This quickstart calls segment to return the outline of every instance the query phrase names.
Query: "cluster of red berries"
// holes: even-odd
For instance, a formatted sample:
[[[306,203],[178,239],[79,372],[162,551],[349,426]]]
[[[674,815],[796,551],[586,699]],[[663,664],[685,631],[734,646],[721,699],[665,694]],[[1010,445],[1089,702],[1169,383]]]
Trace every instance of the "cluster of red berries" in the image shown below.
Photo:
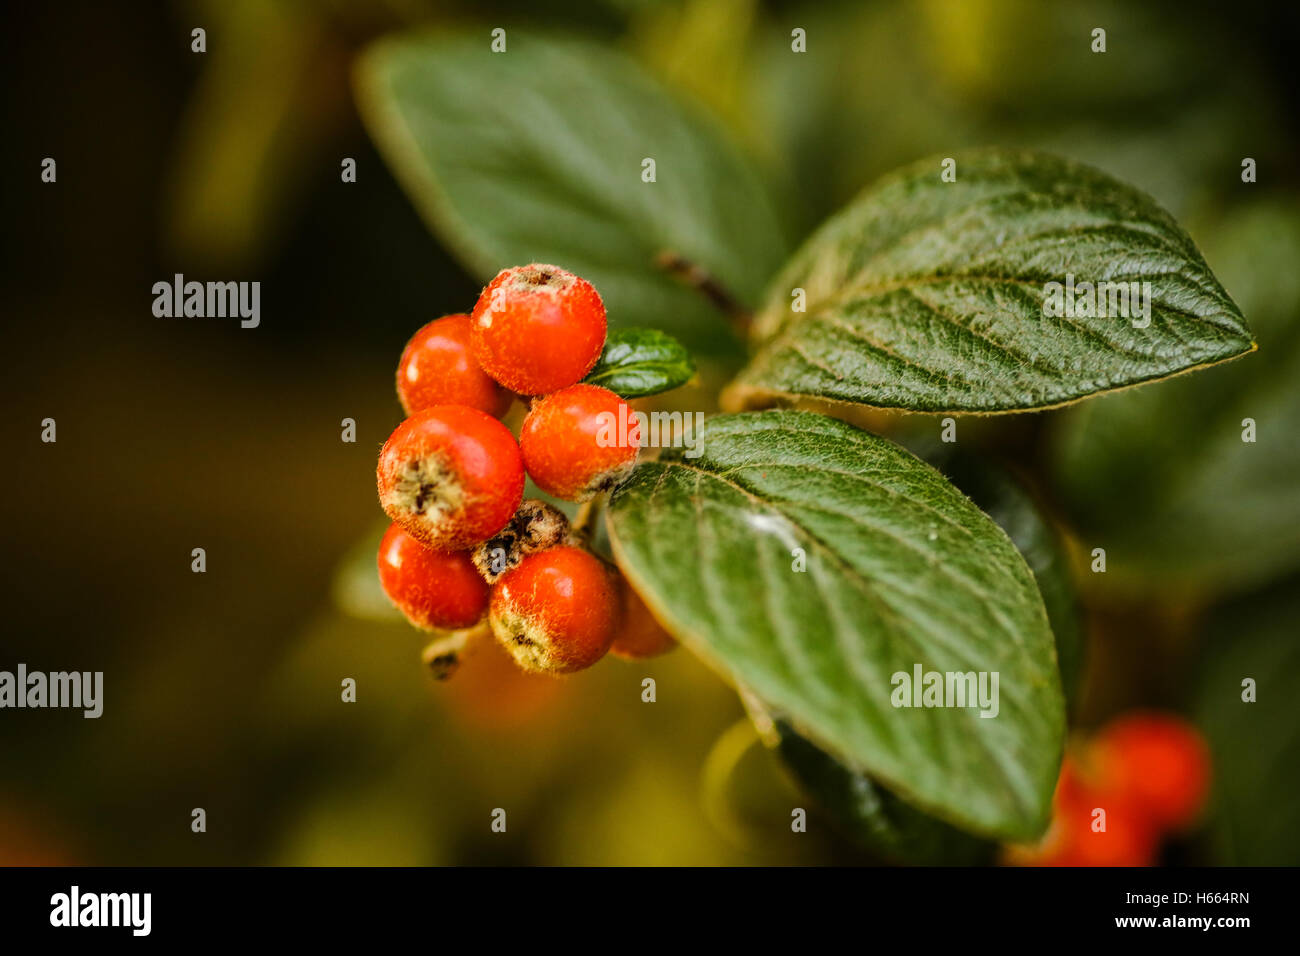
[[[524,500],[525,472],[545,493],[568,501],[586,501],[618,484],[634,467],[641,436],[635,414],[617,394],[580,381],[599,360],[607,336],[604,305],[590,282],[555,266],[534,264],[504,270],[483,290],[471,314],[443,316],[418,330],[404,349],[397,372],[397,394],[408,417],[390,436],[378,457],[377,482],[380,504],[393,522],[379,547],[379,577],[387,595],[413,625],[430,631],[473,628],[486,616],[496,638],[525,670],[562,674],[588,667],[610,650],[625,657],[642,657],[665,651],[674,644],[613,567],[590,552],[561,511],[539,500]],[[517,395],[530,399],[518,440],[501,420]]]
[[[1163,838],[1194,823],[1206,799],[1210,778],[1209,750],[1198,730],[1174,715],[1138,711],[1116,719],[1086,741],[1078,741],[1065,756],[1054,799],[1053,822],[1039,845],[1012,849],[1009,862],[1042,866],[1143,866],[1155,864]]]

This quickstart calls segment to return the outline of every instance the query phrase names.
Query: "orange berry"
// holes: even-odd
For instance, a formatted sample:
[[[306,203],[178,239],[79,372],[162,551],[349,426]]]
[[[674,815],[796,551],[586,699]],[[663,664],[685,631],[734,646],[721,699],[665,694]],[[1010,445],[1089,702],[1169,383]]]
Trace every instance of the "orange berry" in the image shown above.
[[[1150,712],[1140,712],[1122,716],[1103,728],[1093,740],[1093,755],[1106,786],[1119,792],[1142,809],[1160,829],[1181,829],[1191,824],[1203,806],[1208,792],[1210,779],[1210,759],[1207,745],[1197,729],[1175,715]]]
[[[606,337],[606,313],[599,295],[588,281],[553,265],[533,264],[506,269],[497,275],[483,291],[471,314],[473,354],[484,371],[506,388],[524,395],[540,395],[575,384],[589,372],[600,356]]]
[[[620,624],[609,652],[621,658],[631,660],[648,658],[665,653],[677,646],[677,641],[653,616],[644,602],[624,578],[621,585],[623,600],[623,612],[620,619]]]
[[[1045,836],[1035,845],[1009,847],[1006,856],[1008,863],[1031,866],[1148,866],[1155,862],[1158,849],[1159,832],[1140,807],[1119,793],[1100,786],[1095,778],[1085,775],[1076,761],[1068,753],[1063,762],[1054,797],[1052,822]],[[1105,830],[1095,829],[1104,820]],[[1104,810],[1104,819],[1098,812]]]
[[[611,488],[629,474],[635,464],[640,442],[639,425],[634,413],[622,398],[611,391],[594,385],[577,384],[538,399],[528,413],[520,433],[520,445],[526,471],[543,491],[556,497],[572,501],[585,501]]]
[[[1069,848],[1058,865],[1128,867],[1150,866],[1154,863],[1158,852],[1159,834],[1139,806],[1114,793],[1094,792],[1092,799],[1081,805],[1068,806],[1063,812],[1062,823],[1068,832]],[[1104,821],[1105,830],[1095,830]]]
[[[590,667],[609,650],[621,608],[612,573],[602,561],[579,547],[563,545],[525,556],[518,566],[501,576],[492,587],[489,608],[489,622],[498,641],[525,671],[554,674],[567,673]]]
[[[480,368],[471,351],[471,321],[467,314],[453,314],[435,320],[420,328],[407,343],[398,364],[396,383],[398,397],[408,416],[426,408],[437,405],[462,405],[475,408],[499,419],[509,410],[514,396]]]
[[[493,536],[507,524],[522,500],[524,477],[521,454],[512,433],[502,424],[482,411],[464,406],[450,405],[429,407],[413,415],[398,426],[381,450],[376,473],[380,503],[389,517],[417,539],[437,550],[455,550],[472,547]]]
[[[382,538],[378,553],[378,568],[381,585],[391,601],[413,625],[422,629],[457,629],[470,627],[482,619],[487,609],[488,588],[465,551],[443,552],[427,548],[394,522]]]

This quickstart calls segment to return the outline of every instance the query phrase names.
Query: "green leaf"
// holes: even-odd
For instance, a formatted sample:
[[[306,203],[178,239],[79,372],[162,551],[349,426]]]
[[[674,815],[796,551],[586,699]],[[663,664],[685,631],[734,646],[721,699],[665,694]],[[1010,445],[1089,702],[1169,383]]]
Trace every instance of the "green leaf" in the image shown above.
[[[1030,151],[982,150],[956,156],[956,182],[942,182],[939,157],[906,168],[871,188],[821,228],[779,275],[754,326],[758,352],[730,389],[725,404],[734,409],[770,403],[778,397],[807,396],[909,410],[993,412],[1044,408],[1222,361],[1254,348],[1244,320],[1184,231],[1148,196],[1088,166]],[[1134,328],[1135,315],[1109,318],[1046,315],[1047,284],[1072,283],[1149,283],[1149,327]],[[796,288],[806,294],[806,311],[794,313]]]
[[[360,59],[356,95],[369,131],[421,214],[466,266],[485,282],[503,267],[534,261],[552,262],[586,277],[601,293],[614,326],[663,326],[698,349],[736,348],[724,318],[695,291],[683,286],[654,263],[659,252],[670,250],[704,268],[742,302],[753,306],[787,251],[767,190],[747,161],[707,116],[680,103],[628,58],[594,43],[535,35],[511,29],[506,53],[492,53],[485,30],[466,35],[411,35],[381,40]],[[643,160],[655,161],[655,182],[643,182]]]
[[[1296,622],[1300,615],[1300,580],[1291,578],[1265,594],[1255,594],[1219,609],[1210,621],[1196,714],[1211,747],[1214,793],[1209,825],[1224,864],[1240,866],[1295,866],[1300,860],[1300,767],[1300,710],[1294,703],[1300,696],[1300,646],[1295,639]],[[1256,681],[1256,701],[1242,700],[1244,678]]]
[[[852,771],[778,721],[779,752],[789,768],[840,829],[859,844],[885,858],[913,864],[977,864],[989,862],[993,847],[913,808],[866,775]],[[1062,682],[1067,701],[1071,701],[1079,683],[1083,656],[1083,630],[1063,542],[1029,493],[1006,471],[952,444],[917,439],[906,443],[910,449],[937,468],[1005,531],[1035,576],[1054,635]]]
[[[668,449],[658,461],[643,463],[611,499],[608,522],[616,560],[661,621],[698,654],[835,758],[883,783],[916,807],[979,834],[1029,840],[1044,829],[1063,745],[1063,701],[1048,619],[1032,575],[1005,534],[935,470],[895,444],[836,420],[809,413],[777,411],[714,417],[696,434],[693,449]],[[998,672],[999,710],[996,718],[981,718],[977,707],[893,708],[894,673],[912,674],[914,665],[937,672]]]
[[[667,334],[651,329],[618,329],[610,332],[601,355],[596,365],[582,381],[604,387],[625,398],[643,397],[667,391],[685,384],[695,374],[694,364],[688,351],[676,340]]]
[[[778,723],[776,729],[779,735],[778,752],[789,769],[836,825],[858,844],[884,858],[902,863],[923,864],[975,865],[990,862],[994,845],[971,836],[913,808],[864,774],[853,771],[798,734],[788,724]]]
[[[1068,701],[1073,701],[1082,673],[1084,653],[1084,633],[1076,594],[1070,575],[1069,560],[1061,537],[1042,512],[1032,495],[1009,473],[979,456],[958,450],[953,444],[935,443],[924,448],[912,447],[914,451],[937,468],[1005,531],[1033,573],[1043,600],[1054,635],[1063,688]]]
[[[1248,363],[1235,363],[1188,378],[1099,400],[1070,412],[1053,448],[1054,477],[1088,548],[1105,547],[1108,567],[1105,583],[1112,589],[1142,591],[1151,585],[1195,591],[1199,599],[1216,592],[1233,592],[1259,585],[1300,564],[1300,495],[1295,494],[1300,455],[1295,426],[1300,412],[1300,275],[1293,266],[1300,257],[1300,202],[1274,197],[1238,209],[1206,229],[1227,283],[1254,318],[1262,348]],[[1245,419],[1254,421],[1255,442],[1243,441]]]

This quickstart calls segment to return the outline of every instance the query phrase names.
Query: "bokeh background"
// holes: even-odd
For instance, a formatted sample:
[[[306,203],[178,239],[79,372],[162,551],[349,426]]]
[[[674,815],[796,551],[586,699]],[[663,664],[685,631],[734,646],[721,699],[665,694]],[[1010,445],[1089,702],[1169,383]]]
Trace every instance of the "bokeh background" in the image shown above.
[[[807,804],[771,755],[755,745],[734,692],[684,650],[637,666],[612,660],[565,682],[521,676],[489,646],[441,686],[419,664],[420,636],[387,614],[365,582],[380,524],[373,488],[374,452],[400,418],[391,376],[405,338],[429,318],[470,307],[481,283],[430,233],[370,142],[355,108],[349,71],[367,42],[392,31],[533,27],[596,38],[714,116],[772,181],[795,242],[877,176],[912,159],[981,144],[1042,146],[1095,164],[1151,192],[1191,233],[1259,336],[1258,356],[1157,389],[972,428],[975,440],[1024,479],[1079,556],[1102,534],[1141,542],[1143,561],[1075,579],[1090,640],[1075,722],[1081,733],[1137,706],[1185,714],[1211,742],[1215,792],[1202,827],[1163,849],[1163,862],[1300,863],[1300,714],[1299,614],[1300,182],[1295,6],[1200,2],[1043,4],[1027,0],[832,3],[737,0],[476,3],[237,0],[172,4],[31,4],[8,12],[5,60],[3,446],[0,668],[103,670],[106,688],[101,720],[66,711],[0,711],[0,862],[111,864],[804,864],[871,860],[825,825],[792,835],[789,808]],[[153,318],[150,287],[173,275],[262,281],[262,324]],[[704,409],[738,355],[720,355],[677,403]],[[1261,441],[1241,448],[1206,439],[1211,421],[1256,417]],[[1108,28],[1111,53],[1089,59],[1086,39],[1094,25]],[[1239,704],[1240,676],[1261,682],[1257,710]],[[789,30],[808,30],[809,54],[790,57]],[[1242,157],[1259,161],[1259,183],[1240,182]],[[341,158],[357,158],[358,183],[340,183]],[[58,160],[57,185],[38,180],[43,157]],[[640,702],[643,677],[659,679],[658,703]],[[192,27],[207,29],[209,53],[190,52]],[[357,679],[358,702],[340,703],[341,678]],[[190,573],[191,548],[207,549],[207,573]],[[39,442],[43,418],[58,420],[57,444]],[[507,834],[488,829],[494,807],[509,811]],[[357,420],[356,444],[339,441],[343,417]],[[207,810],[207,833],[190,832],[193,807]],[[909,423],[882,417],[873,426],[906,433]]]

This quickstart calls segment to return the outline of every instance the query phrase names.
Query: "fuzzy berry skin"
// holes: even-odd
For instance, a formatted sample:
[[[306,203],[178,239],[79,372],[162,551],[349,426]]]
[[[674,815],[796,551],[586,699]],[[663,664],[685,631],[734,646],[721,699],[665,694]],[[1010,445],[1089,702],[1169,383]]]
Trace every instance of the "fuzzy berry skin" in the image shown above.
[[[644,602],[624,578],[621,584],[623,612],[614,640],[610,648],[610,653],[625,660],[637,660],[657,656],[675,648],[678,642],[664,629],[652,615]]]
[[[537,673],[562,674],[585,669],[600,659],[610,647],[621,610],[620,596],[611,572],[603,562],[582,548],[563,545],[524,557],[518,566],[501,576],[490,592],[489,621],[495,637],[523,670]]]
[[[1182,829],[1194,822],[1205,801],[1209,789],[1210,761],[1207,745],[1194,727],[1174,715],[1140,712],[1125,715],[1111,722],[1094,738],[1093,751],[1107,786],[1141,807],[1156,826],[1165,829]]]
[[[479,622],[487,611],[489,591],[466,551],[443,552],[430,549],[405,532],[398,524],[392,524],[381,541],[378,553],[378,570],[383,589],[393,603],[414,626],[426,630],[467,628]]]
[[[520,443],[526,470],[538,486],[550,495],[570,501],[585,501],[611,488],[628,475],[635,464],[640,442],[640,428],[634,412],[617,394],[598,386],[578,383],[537,400],[527,415],[520,434]]]
[[[439,550],[458,550],[474,547],[503,529],[522,500],[524,481],[521,453],[513,436],[505,426],[482,411],[464,406],[448,405],[430,407],[411,416],[394,431],[381,450],[377,467],[377,484],[380,503],[387,515],[420,542]]]
[[[523,395],[540,395],[577,383],[590,371],[600,356],[606,337],[606,313],[599,295],[590,282],[552,265],[533,264],[507,269],[498,274],[483,291],[471,314],[473,354],[483,370],[506,388]]]
[[[480,368],[471,351],[471,320],[467,314],[453,314],[434,320],[417,331],[406,345],[398,365],[396,380],[397,395],[408,416],[431,406],[453,404],[476,408],[495,418],[501,418],[509,409],[514,397]]]

